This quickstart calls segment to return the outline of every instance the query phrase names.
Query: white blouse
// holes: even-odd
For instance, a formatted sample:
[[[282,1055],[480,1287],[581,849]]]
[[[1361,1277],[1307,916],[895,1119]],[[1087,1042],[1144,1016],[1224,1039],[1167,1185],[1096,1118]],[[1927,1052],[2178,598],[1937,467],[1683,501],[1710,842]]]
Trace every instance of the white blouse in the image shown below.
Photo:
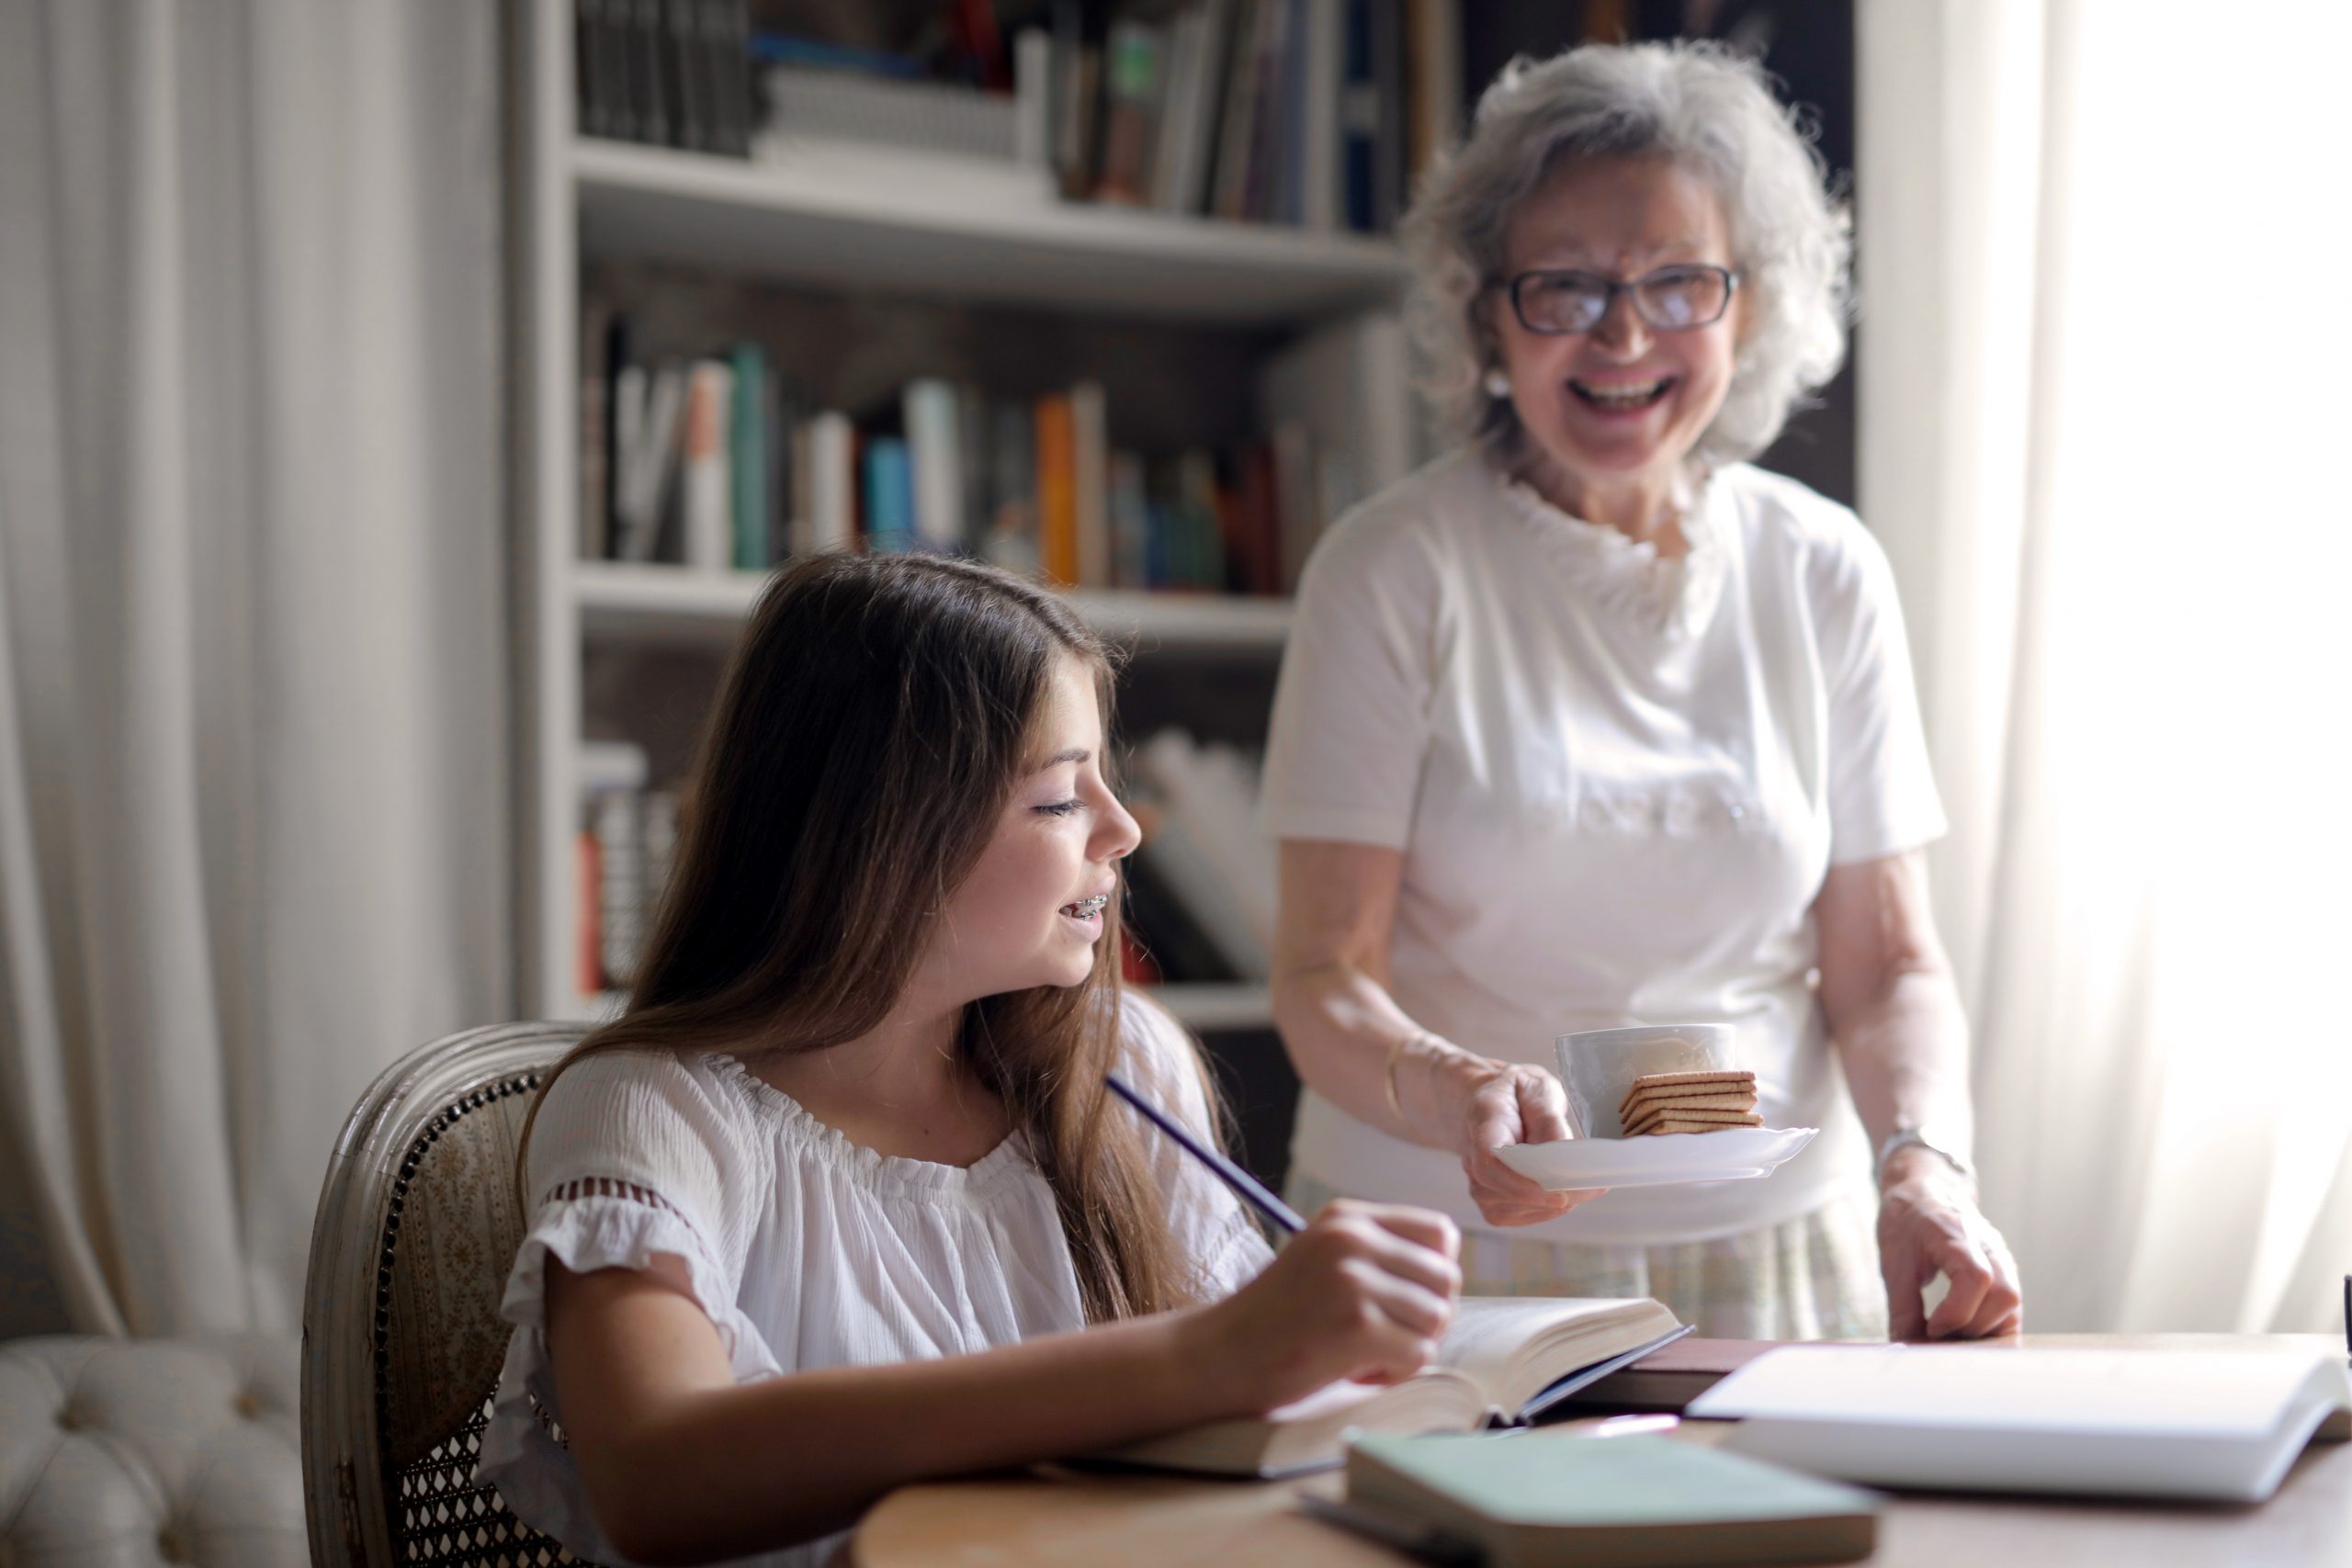
[[[1862,1141],[1812,991],[1818,943],[1811,909],[1829,866],[1905,852],[1942,832],[1894,588],[1883,554],[1852,513],[1793,481],[1743,464],[1717,472],[1685,513],[1682,559],[1563,513],[1460,452],[1392,486],[1343,517],[1321,540],[1306,570],[1275,701],[1261,822],[1271,837],[1360,842],[1402,850],[1405,863],[1391,950],[1393,995],[1417,1021],[1469,1049],[1551,1068],[1557,1034],[1634,1023],[1732,1022],[1768,1125],[1822,1128],[1807,1151],[1764,1180],[1622,1190],[1512,1237],[1603,1244],[1680,1242],[1745,1231],[1806,1213],[1867,1168]],[[1456,1157],[1388,1137],[1309,1091],[1301,1098],[1293,1168],[1342,1192],[1442,1209],[1469,1228],[1483,1227]]]
[[[1080,1295],[1052,1193],[1017,1133],[968,1168],[888,1156],[856,1145],[726,1055],[693,1058],[633,1050],[593,1055],[561,1075],[546,1097],[529,1146],[528,1189],[544,1195],[509,1277],[501,1312],[514,1326],[478,1468],[519,1517],[593,1562],[625,1563],[597,1529],[570,1457],[545,1423],[560,1419],[543,1336],[544,1265],[551,1255],[571,1270],[646,1267],[656,1253],[682,1261],[696,1301],[718,1329],[738,1382],[808,1369],[896,1362],[975,1351],[1084,1325]],[[1207,1298],[1226,1295],[1253,1277],[1272,1257],[1263,1237],[1227,1189],[1162,1137],[1154,1142],[1156,1172],[1180,1241]],[[1121,1017],[1130,1081],[1195,1130],[1210,1125],[1204,1084],[1177,1026],[1158,1008],[1128,995]],[[742,1561],[769,1568],[820,1563],[840,1541],[840,1536]]]

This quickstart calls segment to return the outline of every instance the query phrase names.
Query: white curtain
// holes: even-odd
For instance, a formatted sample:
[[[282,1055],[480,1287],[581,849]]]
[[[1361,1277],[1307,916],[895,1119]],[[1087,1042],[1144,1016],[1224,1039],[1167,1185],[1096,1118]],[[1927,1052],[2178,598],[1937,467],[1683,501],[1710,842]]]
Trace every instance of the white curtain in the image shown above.
[[[1935,860],[1939,909],[1975,1022],[1984,1200],[2019,1257],[2030,1328],[2330,1330],[2352,1254],[2352,1024],[2340,978],[2352,965],[2352,789],[2342,762],[2352,706],[2352,499],[2338,457],[2352,424],[2340,71],[2352,53],[2352,9],[2332,0],[2254,9],[2114,0],[1867,0],[1858,8],[1860,503],[1894,558],[1910,615],[1932,746],[1955,826]]]
[[[496,9],[467,1],[0,0],[0,1132],[26,1168],[60,1293],[80,1328],[142,1334],[296,1324],[311,1213],[332,1141],[365,1082],[402,1051],[450,1028],[498,1019],[509,1007],[507,714],[501,479],[499,160]]]

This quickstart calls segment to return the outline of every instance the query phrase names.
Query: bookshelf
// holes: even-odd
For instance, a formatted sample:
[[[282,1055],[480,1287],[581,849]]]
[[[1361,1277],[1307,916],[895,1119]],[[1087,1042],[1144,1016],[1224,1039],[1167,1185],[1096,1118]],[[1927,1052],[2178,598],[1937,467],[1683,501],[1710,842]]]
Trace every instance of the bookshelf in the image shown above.
[[[608,1017],[619,998],[577,987],[575,838],[593,671],[641,650],[718,664],[736,638],[764,580],[760,574],[578,558],[580,328],[584,269],[612,263],[664,264],[848,297],[1014,307],[1109,321],[1161,321],[1243,334],[1272,350],[1330,324],[1393,310],[1405,279],[1395,247],[1384,240],[1054,201],[1008,201],[959,189],[954,169],[882,182],[822,161],[750,161],[589,139],[575,133],[571,0],[524,0],[510,8],[511,275],[514,385],[519,954],[522,1005],[542,1017]],[[1133,648],[1130,680],[1149,674],[1189,686],[1196,665],[1229,686],[1245,666],[1262,706],[1290,619],[1283,599],[1093,590],[1071,595],[1090,625]],[[1262,983],[1163,985],[1156,994],[1198,1031],[1270,1030],[1272,1010]],[[1379,402],[1357,425],[1378,434],[1385,463],[1410,462],[1417,436],[1401,378],[1354,394]],[[681,701],[662,699],[673,754]]]
[[[892,155],[886,178],[863,178],[857,166],[746,163],[701,154],[582,138],[569,151],[582,247],[607,257],[680,261],[795,283],[884,288],[928,296],[1250,324],[1286,324],[1383,306],[1393,299],[1404,278],[1395,246],[1368,237],[1194,219],[1088,203],[1001,201],[959,185],[950,173],[926,182],[913,155]]]
[[[722,646],[732,643],[766,579],[749,572],[699,573],[671,567],[576,560],[571,563],[572,589],[583,637]],[[1092,629],[1149,653],[1171,649],[1279,652],[1287,632],[1291,609],[1286,600],[1237,596],[1096,591],[1068,595]]]

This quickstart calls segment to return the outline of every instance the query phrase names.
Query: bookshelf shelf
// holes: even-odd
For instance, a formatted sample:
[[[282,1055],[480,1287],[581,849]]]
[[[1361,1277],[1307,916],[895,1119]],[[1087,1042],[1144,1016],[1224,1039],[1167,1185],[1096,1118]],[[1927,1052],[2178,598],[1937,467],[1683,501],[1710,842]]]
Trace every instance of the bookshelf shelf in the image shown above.
[[[736,636],[765,580],[761,574],[699,572],[678,567],[582,560],[572,563],[573,582],[583,636],[597,640],[702,644],[729,642]],[[1278,650],[1287,635],[1292,607],[1287,600],[1197,594],[1096,592],[1070,595],[1090,626],[1108,636],[1143,647]]]
[[[974,179],[910,159],[904,175],[843,169],[827,159],[745,161],[582,138],[571,143],[570,160],[582,252],[598,256],[677,261],[800,284],[890,290],[935,298],[1251,324],[1290,324],[1394,304],[1405,276],[1395,245],[1367,237],[1195,219],[1086,203],[1064,204],[1040,193],[1008,192],[1003,178]]]

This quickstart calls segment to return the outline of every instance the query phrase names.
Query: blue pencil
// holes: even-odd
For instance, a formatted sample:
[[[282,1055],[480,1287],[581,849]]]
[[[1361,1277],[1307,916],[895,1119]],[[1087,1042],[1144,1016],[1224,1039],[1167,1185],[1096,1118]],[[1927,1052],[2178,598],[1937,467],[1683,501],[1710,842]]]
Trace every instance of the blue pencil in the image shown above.
[[[1181,1125],[1148,1101],[1115,1075],[1106,1074],[1107,1086],[1177,1144],[1204,1164],[1231,1189],[1284,1231],[1294,1233],[1303,1230],[1306,1223],[1283,1201],[1225,1156],[1193,1138]]]

